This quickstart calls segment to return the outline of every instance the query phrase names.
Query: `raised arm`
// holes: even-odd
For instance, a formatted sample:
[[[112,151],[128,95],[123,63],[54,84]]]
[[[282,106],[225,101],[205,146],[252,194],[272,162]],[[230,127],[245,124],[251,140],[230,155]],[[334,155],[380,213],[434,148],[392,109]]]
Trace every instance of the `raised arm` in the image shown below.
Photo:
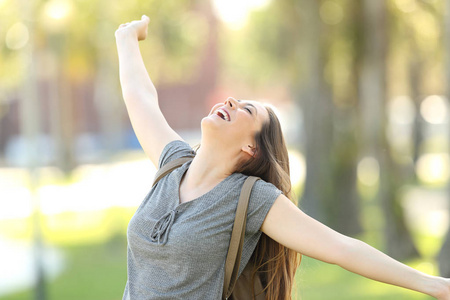
[[[393,259],[363,242],[343,235],[333,230],[305,214],[299,209],[284,195],[280,195],[277,199],[267,215],[261,230],[273,239],[287,247],[310,257],[329,263],[336,264],[350,271],[378,281],[406,288],[427,294],[441,300],[450,300],[450,279],[427,275],[401,263]]]
[[[168,124],[159,107],[157,92],[146,70],[139,48],[139,41],[144,40],[147,36],[148,25],[150,20],[145,14],[141,19],[120,25],[115,34],[119,60],[120,81],[124,100],[134,131],[144,151],[157,168],[159,157],[163,149],[170,141],[177,140],[181,140],[181,138]]]

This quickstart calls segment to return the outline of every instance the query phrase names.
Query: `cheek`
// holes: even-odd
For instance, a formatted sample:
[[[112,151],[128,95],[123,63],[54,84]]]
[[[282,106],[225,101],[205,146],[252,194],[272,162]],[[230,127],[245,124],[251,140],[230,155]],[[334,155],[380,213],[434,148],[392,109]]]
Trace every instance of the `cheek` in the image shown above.
[[[247,143],[251,140],[253,140],[255,132],[254,123],[250,123],[246,122],[248,123],[234,124],[230,130],[230,135],[232,135],[234,140],[241,142],[243,141]]]

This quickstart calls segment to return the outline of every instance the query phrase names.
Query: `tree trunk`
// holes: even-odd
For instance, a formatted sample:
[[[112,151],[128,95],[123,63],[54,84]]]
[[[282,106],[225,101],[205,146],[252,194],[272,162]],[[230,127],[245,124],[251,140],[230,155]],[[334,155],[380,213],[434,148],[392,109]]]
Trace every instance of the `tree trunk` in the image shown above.
[[[413,127],[413,134],[412,163],[412,170],[410,169],[405,170],[405,175],[410,176],[414,176],[414,180],[417,181],[417,175],[413,168],[417,163],[420,156],[420,147],[424,139],[423,130],[424,121],[420,113],[420,105],[423,97],[421,84],[423,80],[424,69],[423,71],[424,60],[418,45],[413,28],[408,28],[408,35],[410,42],[411,55],[409,63],[409,85],[411,98],[414,104],[415,109],[415,113]]]
[[[57,118],[57,134],[56,139],[58,146],[57,150],[58,164],[59,168],[63,171],[66,176],[69,176],[76,165],[74,146],[75,134],[73,112],[74,111],[73,104],[71,86],[70,80],[63,73],[63,71],[60,67],[58,71],[59,78],[54,79],[59,85],[56,91],[58,98],[56,99],[55,107],[58,111]]]
[[[413,149],[412,158],[415,166],[419,158],[420,154],[420,146],[423,140],[423,131],[422,133],[423,121],[420,112],[420,105],[422,98],[421,87],[420,89],[421,78],[423,71],[421,58],[414,56],[411,60],[410,64],[409,77],[410,82],[411,98],[414,104],[416,113],[415,114],[413,128]],[[415,53],[419,53],[419,49],[415,49],[411,52]],[[415,43],[414,41],[411,43]]]
[[[32,203],[33,248],[33,272],[34,288],[33,295],[35,300],[45,300],[47,295],[44,262],[44,244],[41,225],[41,221],[40,200],[38,194],[38,189],[40,182],[38,167],[41,167],[42,162],[39,155],[39,140],[42,133],[42,107],[41,109],[38,93],[38,79],[35,61],[38,55],[36,48],[35,33],[32,26],[32,22],[28,21],[27,26],[30,31],[28,45],[24,48],[26,61],[27,70],[23,86],[19,93],[20,97],[20,128],[21,134],[26,142],[26,163],[29,175],[28,184],[28,189],[30,192]],[[37,7],[34,3],[26,3],[21,0],[20,5],[22,9],[22,16],[24,20],[32,20]]]
[[[108,64],[108,60],[104,58],[100,55],[99,58],[96,77],[94,87],[94,106],[99,118],[101,138],[102,140],[102,148],[105,155],[102,155],[102,159],[106,161],[110,160],[110,156],[119,150],[123,146],[124,128],[121,116],[120,105],[121,103],[116,91],[113,90],[110,83],[114,81],[112,76],[116,72],[112,72],[111,68]]]
[[[304,193],[300,204],[302,209],[313,217],[344,234],[353,235],[360,233],[362,229],[359,220],[359,214],[358,197],[356,191],[356,154],[348,149],[356,149],[356,142],[353,135],[352,116],[356,113],[350,109],[340,109],[335,106],[332,100],[333,94],[330,87],[324,80],[324,68],[327,52],[325,45],[327,36],[326,27],[322,22],[319,13],[319,7],[322,1],[304,1],[301,5],[293,3],[303,23],[299,26],[303,29],[300,36],[298,48],[301,59],[300,65],[303,69],[303,81],[296,93],[304,113],[305,146],[303,150],[305,154],[307,167]]]
[[[357,149],[357,144],[353,132],[354,128],[347,128],[344,132],[339,134],[335,140],[333,147],[333,166],[334,196],[329,203],[330,226],[337,231],[346,235],[354,236],[362,232],[362,228],[359,217],[360,213],[359,197],[356,189]],[[350,124],[353,116],[353,111],[342,112],[339,118],[342,123],[339,127]]]
[[[386,243],[386,253],[397,259],[405,259],[419,255],[405,224],[402,210],[399,204],[397,193],[401,183],[396,181],[397,177],[395,176],[396,168],[391,158],[389,147],[385,133],[386,117],[385,113],[386,93],[386,56],[387,42],[386,17],[386,2],[366,0],[363,3],[364,27],[364,56],[361,68],[360,93],[362,141],[362,156],[368,155],[377,159],[380,165],[380,185],[377,197],[385,218],[384,234]]]
[[[304,114],[305,144],[305,151],[307,169],[304,193],[300,205],[305,212],[322,222],[327,223],[326,201],[334,197],[331,165],[330,158],[332,127],[332,103],[323,76],[323,70],[324,60],[321,40],[323,28],[319,15],[319,7],[320,1],[303,1],[295,6],[302,21],[301,28],[305,28],[300,38],[302,51],[301,56],[304,69],[304,80],[301,84],[301,91],[298,95]]]
[[[360,220],[360,198],[357,191],[357,177],[358,141],[355,132],[355,128],[357,128],[357,112],[358,94],[356,88],[349,88],[345,99],[348,104],[343,107],[339,107],[335,105],[333,114],[334,116],[334,123],[333,164],[334,173],[333,173],[335,193],[334,201],[337,200],[339,205],[335,205],[333,210],[331,210],[331,224],[332,228],[344,234],[352,236],[362,233],[363,229]],[[361,5],[358,3],[352,6],[352,10],[348,12],[349,16],[352,20],[349,28],[350,32],[349,36],[335,36],[334,39],[338,39],[349,38],[354,40],[353,47],[355,55],[350,66],[352,75],[350,79],[355,87],[358,85],[359,78],[358,73],[358,67],[362,57],[361,48],[361,39],[362,35],[361,24],[363,21],[361,17]]]
[[[449,55],[450,47],[450,15],[449,17],[450,9],[450,0],[446,0],[446,14],[444,14],[444,21],[445,25],[444,32],[444,52],[446,55],[445,59],[446,59],[447,71],[446,75],[447,87],[447,98],[450,99],[450,90],[449,86],[450,80],[450,59]],[[438,258],[440,274],[445,277],[450,277],[450,228],[448,228],[446,236]],[[447,189],[450,193],[450,184]],[[450,214],[450,205],[448,205],[449,209],[449,216]]]

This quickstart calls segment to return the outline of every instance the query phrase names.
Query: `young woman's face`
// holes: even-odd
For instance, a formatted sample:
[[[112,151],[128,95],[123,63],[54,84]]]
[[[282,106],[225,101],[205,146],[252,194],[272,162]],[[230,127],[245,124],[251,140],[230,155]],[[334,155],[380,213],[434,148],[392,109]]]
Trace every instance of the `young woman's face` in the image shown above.
[[[219,103],[213,106],[208,116],[202,120],[202,131],[212,133],[212,135],[207,134],[212,138],[217,138],[223,141],[228,145],[238,146],[247,144],[254,146],[254,135],[261,130],[262,126],[269,118],[268,113],[264,106],[256,101],[244,100],[237,100],[231,97],[230,97],[223,103]]]

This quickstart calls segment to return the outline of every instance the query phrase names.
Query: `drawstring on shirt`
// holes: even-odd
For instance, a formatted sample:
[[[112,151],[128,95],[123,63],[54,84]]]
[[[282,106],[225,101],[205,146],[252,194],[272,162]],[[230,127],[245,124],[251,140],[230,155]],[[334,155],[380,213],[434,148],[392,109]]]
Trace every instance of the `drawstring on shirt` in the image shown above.
[[[173,224],[175,218],[176,210],[171,210],[161,217],[155,224],[151,232],[150,237],[153,242],[157,242],[158,245],[164,245],[167,243],[168,235]]]

